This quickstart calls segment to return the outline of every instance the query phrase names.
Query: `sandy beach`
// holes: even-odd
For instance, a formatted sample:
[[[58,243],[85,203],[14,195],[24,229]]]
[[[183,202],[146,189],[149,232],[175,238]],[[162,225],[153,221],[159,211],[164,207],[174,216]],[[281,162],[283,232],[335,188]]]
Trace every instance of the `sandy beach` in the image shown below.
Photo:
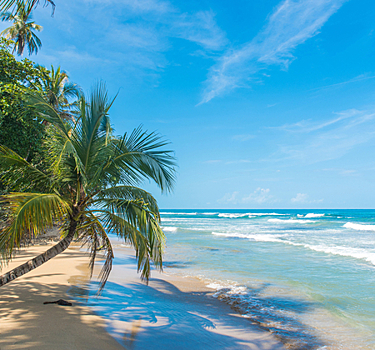
[[[60,299],[71,300],[66,292],[75,284],[88,278],[87,271],[81,267],[87,263],[87,255],[73,248],[66,251],[62,254],[49,261],[37,269],[2,287],[0,291],[0,350],[15,349],[99,349],[109,349],[113,350],[122,348],[105,330],[104,321],[99,317],[94,315],[89,308],[73,302],[73,307],[63,307],[55,304],[43,305],[44,301],[54,301]],[[5,271],[22,263],[46,249],[47,245],[30,247],[18,254]]]
[[[153,271],[152,278],[148,286],[140,281],[134,266],[135,258],[131,254],[112,273],[106,289],[100,298],[87,303],[91,306],[85,306],[85,298],[81,298],[82,302],[78,302],[74,295],[82,295],[81,288],[87,283],[88,277],[87,265],[88,259],[86,254],[73,247],[46,263],[41,267],[1,288],[0,293],[0,349],[123,349],[219,349],[284,349],[283,345],[270,334],[238,315],[227,305],[211,297],[212,291],[206,288],[198,279],[170,276]],[[30,247],[20,252],[4,272],[46,249],[46,245]],[[62,299],[73,302],[73,306],[43,305],[44,301],[52,301]]]

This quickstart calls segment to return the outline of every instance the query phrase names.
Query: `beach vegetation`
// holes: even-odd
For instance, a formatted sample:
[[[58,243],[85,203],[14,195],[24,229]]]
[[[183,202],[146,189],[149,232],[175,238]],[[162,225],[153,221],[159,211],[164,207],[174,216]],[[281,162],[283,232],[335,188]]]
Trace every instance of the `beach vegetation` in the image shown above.
[[[23,99],[30,93],[38,93],[65,119],[72,119],[81,90],[78,85],[70,82],[68,76],[59,66],[56,70],[52,65],[50,70],[31,61],[26,58],[18,62],[11,52],[12,41],[1,38],[0,45],[0,144],[10,148],[29,162],[40,167],[44,166],[45,159],[43,143],[44,138],[48,136],[46,132],[46,122],[35,109]],[[6,189],[0,178],[0,193],[3,193]]]
[[[164,243],[164,235],[161,229],[159,209],[156,200],[151,194],[139,187],[146,180],[154,182],[163,192],[172,190],[175,178],[175,160],[172,151],[166,149],[168,142],[156,133],[144,131],[142,126],[121,136],[116,136],[109,117],[109,111],[115,99],[109,99],[104,83],[99,83],[88,99],[82,94],[78,102],[76,120],[66,119],[39,94],[27,93],[24,100],[38,112],[40,117],[48,122],[47,129],[48,136],[44,143],[49,166],[44,169],[40,169],[6,146],[0,146],[0,168],[2,179],[10,188],[11,192],[1,196],[0,204],[5,208],[6,218],[5,225],[0,231],[0,251],[3,264],[8,262],[27,236],[31,235],[36,237],[57,222],[61,225],[61,240],[47,251],[24,264],[0,276],[0,285],[3,285],[41,265],[66,249],[74,239],[88,246],[90,253],[90,266],[92,271],[97,254],[105,257],[100,279],[103,287],[111,270],[114,253],[108,233],[115,234],[134,247],[138,263],[138,269],[143,279],[148,280],[152,262],[157,269],[162,269],[162,255]]]
[[[5,146],[13,150],[28,161],[34,164],[40,162],[40,157],[42,141],[45,135],[45,129],[42,124],[43,120],[32,106],[27,105],[23,98],[26,94],[37,90],[34,87],[42,76],[49,73],[44,67],[36,67],[33,62],[26,58],[18,62],[10,52],[11,42],[1,37],[0,42],[0,144]]]
[[[74,109],[82,92],[80,87],[76,84],[69,81],[69,78],[66,72],[62,71],[60,66],[55,69],[51,64],[51,69],[47,70],[40,66],[36,68],[41,68],[39,77],[34,84],[34,88],[41,93],[43,97],[55,110],[64,119],[72,119],[74,114]]]
[[[16,14],[19,9],[20,9],[19,4],[21,3],[34,9],[40,4],[40,0],[25,0],[27,1],[19,0],[0,0],[0,11],[5,12],[11,10],[11,13]],[[55,8],[55,4],[54,1],[50,0],[45,0],[44,2],[44,6],[46,6],[50,4],[52,7],[52,12],[53,14]]]
[[[23,55],[25,47],[27,47],[29,54],[37,53],[39,49],[42,45],[41,41],[34,31],[42,31],[42,26],[39,25],[32,21],[32,3],[26,4],[22,1],[18,1],[16,7],[16,13],[8,12],[2,12],[0,16],[1,20],[13,22],[13,24],[0,33],[6,38],[14,41],[13,52],[17,52],[19,56]]]

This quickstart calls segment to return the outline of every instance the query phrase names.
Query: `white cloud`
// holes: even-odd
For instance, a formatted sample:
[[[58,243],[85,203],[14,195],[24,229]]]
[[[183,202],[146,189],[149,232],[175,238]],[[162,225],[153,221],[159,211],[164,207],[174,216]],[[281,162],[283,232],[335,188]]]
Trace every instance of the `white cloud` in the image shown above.
[[[309,200],[309,196],[307,194],[303,193],[297,193],[297,195],[293,198],[291,200],[292,203],[303,204],[311,203],[309,204],[315,203],[319,203],[323,202],[323,199],[313,200]]]
[[[308,195],[303,193],[298,193],[295,197],[291,199],[291,202],[296,203],[306,203],[308,198]]]
[[[225,203],[233,205],[239,204],[254,203],[260,204],[269,203],[273,203],[277,201],[274,196],[270,195],[270,189],[265,189],[258,187],[254,192],[247,196],[241,198],[238,191],[235,191],[231,193],[226,193],[222,198],[217,201],[219,203]]]
[[[239,192],[236,191],[232,193],[226,193],[222,198],[217,201],[219,203],[225,203],[236,204],[238,201],[238,196]]]
[[[227,40],[225,34],[218,26],[215,21],[215,17],[213,11],[201,11],[191,15],[184,13],[177,16],[171,20],[171,29],[169,35],[172,37],[178,37],[196,43],[206,49],[211,50],[220,50],[227,44]]]
[[[275,201],[274,197],[270,194],[270,189],[264,189],[259,187],[252,193],[249,196],[242,198],[242,202],[248,203],[249,202],[263,203],[268,202],[273,202]]]
[[[182,12],[168,1],[144,0],[129,0],[101,4],[90,9],[94,14],[90,16],[92,21],[97,21],[100,17],[108,20],[101,20],[101,27],[95,34],[96,41],[103,44],[103,48],[110,48],[112,54],[127,55],[127,61],[133,66],[139,66],[143,69],[158,70],[168,64],[164,54],[172,48],[174,38],[185,40],[196,44],[204,51],[221,50],[227,43],[226,33],[220,29],[216,22],[214,13],[210,11],[201,11],[189,13]],[[97,27],[96,23],[93,28]]]
[[[284,125],[279,129],[288,132],[287,138],[288,138],[287,144],[281,144],[275,155],[279,160],[293,159],[309,163],[314,163],[339,158],[344,155],[352,149],[375,138],[375,111],[362,111],[354,109],[338,113],[339,117],[333,119],[327,122],[316,123],[308,121],[304,121],[291,125]]]
[[[271,15],[268,20],[266,25],[263,29],[256,37],[241,48],[231,50],[221,57],[218,63],[211,68],[201,103],[209,102],[212,98],[238,87],[246,86],[252,81],[257,80],[256,73],[270,65],[281,65],[285,70],[295,58],[292,53],[295,48],[310,38],[318,34],[320,29],[325,23],[341,6],[347,0],[283,0]]]
[[[286,124],[282,126],[274,128],[279,129],[291,132],[296,132],[307,133],[319,130],[337,123],[343,120],[348,118],[355,117],[362,112],[356,109],[350,109],[342,112],[334,113],[339,116],[328,121],[320,122],[314,122],[310,120],[303,120],[299,122],[292,124]]]
[[[104,6],[118,6],[119,4],[136,13],[156,13],[160,14],[170,12],[174,10],[173,6],[167,1],[155,0],[85,0],[83,1],[89,4],[98,4]]]
[[[172,51],[178,40],[177,46],[182,40],[195,45],[183,45],[187,55],[194,54],[199,50],[202,52],[201,57],[210,57],[218,50],[222,50],[227,44],[226,34],[217,24],[214,13],[210,10],[199,10],[183,11],[170,1],[166,0],[84,0],[67,4],[63,2],[57,7],[53,23],[54,29],[59,28],[66,37],[66,41],[80,48],[80,52],[86,52],[89,59],[93,57],[105,64],[111,61],[110,65],[126,79],[126,75],[130,74],[135,79],[147,77],[157,80],[159,74],[169,63],[167,53]],[[45,54],[51,56],[60,50],[64,51],[70,48],[62,47],[49,49],[47,44],[43,50]],[[49,12],[38,8],[37,16],[43,16],[44,23],[51,21]],[[71,54],[76,62],[80,59]],[[0,22],[0,26],[6,24]]]

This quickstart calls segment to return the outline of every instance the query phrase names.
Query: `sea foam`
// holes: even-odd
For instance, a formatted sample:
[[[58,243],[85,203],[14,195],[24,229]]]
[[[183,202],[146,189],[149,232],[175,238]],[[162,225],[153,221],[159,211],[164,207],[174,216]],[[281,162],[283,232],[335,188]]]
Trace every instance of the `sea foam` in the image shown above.
[[[323,217],[326,215],[324,214],[317,214],[313,213],[309,213],[305,215],[305,218],[314,218]]]
[[[310,220],[292,219],[268,219],[268,222],[279,223],[288,223],[299,224],[310,223],[314,223],[315,221]]]
[[[166,232],[177,232],[178,228],[179,227],[163,227],[162,230]]]
[[[375,231],[375,225],[370,225],[358,224],[349,222],[344,225],[343,226],[343,227],[361,231]]]

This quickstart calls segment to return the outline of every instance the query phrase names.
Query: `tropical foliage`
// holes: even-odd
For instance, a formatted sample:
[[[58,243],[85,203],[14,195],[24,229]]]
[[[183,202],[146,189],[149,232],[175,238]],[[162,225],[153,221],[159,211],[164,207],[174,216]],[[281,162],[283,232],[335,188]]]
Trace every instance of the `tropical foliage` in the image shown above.
[[[39,163],[40,157],[42,140],[45,133],[42,123],[43,119],[36,112],[33,108],[27,105],[23,99],[24,94],[35,91],[34,87],[43,76],[49,72],[42,67],[36,67],[32,61],[25,59],[21,61],[17,61],[13,55],[8,51],[11,43],[3,38],[0,41],[0,144],[7,146],[32,163]]]
[[[0,0],[0,10],[3,12],[10,11],[8,10],[12,9],[11,13],[16,14],[17,14],[17,10],[19,9],[19,3],[25,3],[27,7],[28,6],[30,6],[33,10],[40,2],[40,0],[28,0],[24,1],[20,0]],[[52,6],[52,11],[54,11],[55,7],[55,3],[51,0],[45,0],[44,2],[44,6],[46,6],[49,4],[53,5]]]
[[[54,108],[56,112],[60,114],[63,119],[69,119],[73,118],[72,108],[76,105],[81,93],[80,87],[76,84],[69,82],[69,78],[66,72],[61,71],[60,65],[56,70],[52,65],[50,71],[48,71],[39,66],[36,67],[40,68],[40,79],[37,80],[34,85],[35,89],[39,91],[47,102]]]
[[[107,233],[112,232],[131,244],[135,249],[142,278],[149,279],[151,262],[161,270],[164,235],[159,225],[160,217],[157,203],[152,195],[138,187],[145,179],[152,180],[164,191],[170,191],[173,185],[175,161],[170,151],[165,150],[166,143],[158,134],[145,132],[139,127],[131,133],[116,137],[111,126],[108,113],[113,101],[108,99],[107,93],[103,84],[99,84],[88,100],[82,95],[79,101],[79,114],[76,122],[64,120],[58,112],[39,95],[27,94],[28,103],[32,105],[49,124],[46,144],[49,167],[45,170],[38,169],[9,148],[0,145],[0,169],[3,173],[2,180],[11,186],[14,192],[2,196],[0,204],[7,208],[7,218],[5,227],[0,232],[0,251],[3,263],[8,261],[16,249],[19,248],[25,235],[33,234],[35,237],[58,220],[62,225],[61,234],[63,238],[59,243],[38,257],[0,277],[0,286],[40,265],[68,247],[74,237],[90,247],[91,255],[90,267],[93,267],[97,252],[104,253],[106,258],[101,275],[103,286],[111,269],[113,256],[113,249]]]
[[[30,56],[33,52],[37,53],[42,44],[40,39],[37,36],[34,31],[42,31],[42,26],[36,24],[35,22],[31,21],[32,17],[32,4],[25,4],[20,0],[17,4],[17,9],[15,14],[8,12],[4,12],[0,15],[2,21],[9,21],[13,22],[13,25],[1,32],[1,35],[6,37],[7,39],[14,40],[15,44],[13,49],[13,53],[16,51],[18,55],[22,55],[26,46],[27,46]]]

